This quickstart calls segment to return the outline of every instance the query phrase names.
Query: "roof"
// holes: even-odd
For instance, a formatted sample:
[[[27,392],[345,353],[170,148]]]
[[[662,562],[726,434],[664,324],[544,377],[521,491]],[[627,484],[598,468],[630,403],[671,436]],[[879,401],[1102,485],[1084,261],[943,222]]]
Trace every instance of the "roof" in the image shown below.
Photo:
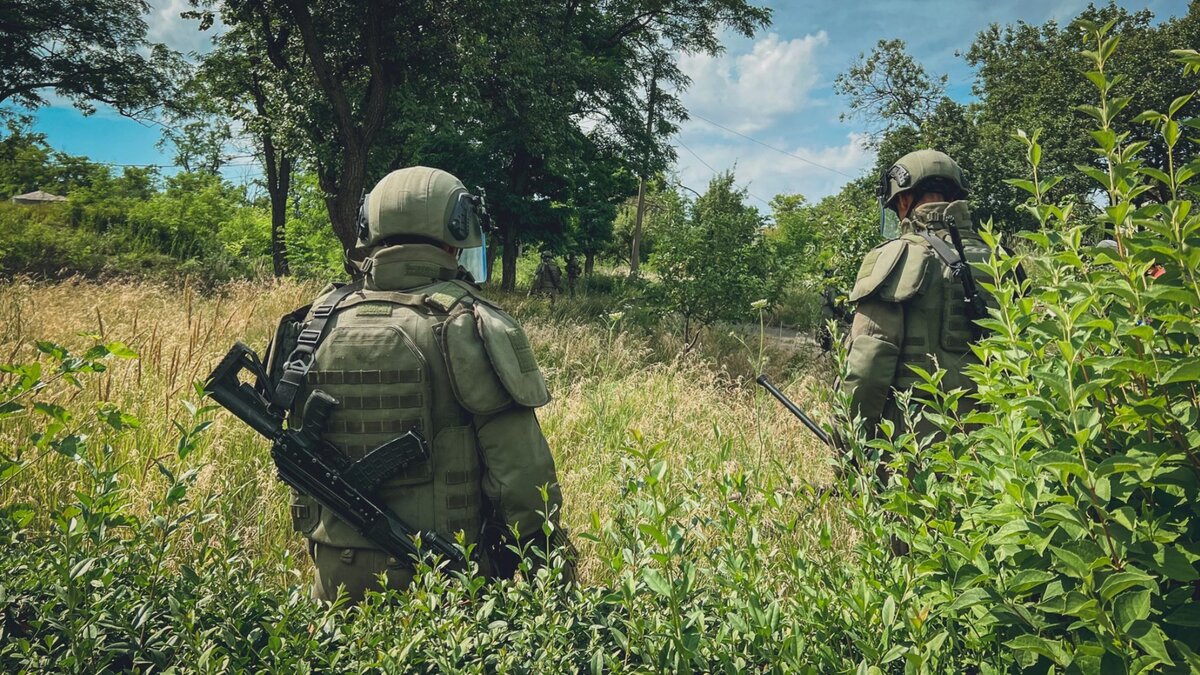
[[[12,201],[16,203],[33,203],[56,202],[63,202],[68,201],[66,197],[56,195],[39,190],[12,197]]]

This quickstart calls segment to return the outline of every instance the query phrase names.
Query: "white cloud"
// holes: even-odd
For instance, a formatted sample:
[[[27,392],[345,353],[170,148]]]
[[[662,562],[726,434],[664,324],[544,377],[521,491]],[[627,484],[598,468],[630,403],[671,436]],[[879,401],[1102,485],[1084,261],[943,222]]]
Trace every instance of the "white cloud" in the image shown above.
[[[857,178],[875,162],[875,152],[865,147],[863,134],[852,133],[846,136],[844,144],[818,147],[796,146],[779,142],[770,144],[788,151],[794,157],[733,137],[710,140],[683,140],[696,156],[680,147],[677,169],[681,183],[702,193],[713,173],[705,164],[719,171],[734,168],[736,183],[749,188],[752,204],[764,211],[768,208],[763,201],[782,193],[800,193],[812,202],[839,191],[853,177]],[[702,164],[695,156],[704,159]]]
[[[828,44],[828,35],[824,31],[791,40],[783,40],[774,32],[755,42],[750,53],[720,55],[716,57],[704,54],[682,55],[679,62],[681,70],[693,80],[692,85],[683,96],[685,106],[699,114],[746,133],[766,128],[781,116],[797,111],[808,103],[808,95],[820,78],[817,62],[818,51]]]
[[[184,53],[193,52],[208,52],[212,47],[211,42],[213,37],[222,30],[220,23],[206,31],[200,31],[198,21],[193,19],[183,19],[180,13],[194,9],[188,0],[150,0],[148,14],[144,17],[148,25],[147,37],[151,41],[165,44],[169,47]]]

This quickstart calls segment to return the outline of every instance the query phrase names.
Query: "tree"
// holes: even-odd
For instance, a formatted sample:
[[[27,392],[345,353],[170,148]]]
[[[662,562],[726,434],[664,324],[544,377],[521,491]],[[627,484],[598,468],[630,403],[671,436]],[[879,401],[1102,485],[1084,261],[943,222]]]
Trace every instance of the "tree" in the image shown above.
[[[763,298],[773,302],[779,294],[780,278],[774,253],[760,231],[764,222],[757,210],[745,204],[746,191],[735,186],[733,172],[725,172],[713,178],[706,192],[692,205],[688,219],[662,232],[652,260],[662,279],[658,294],[663,309],[684,318],[684,339],[691,346],[699,334],[690,334],[693,325],[707,325],[720,321],[738,321],[754,314],[752,303]]]
[[[444,71],[454,63],[464,24],[457,4],[415,0],[394,3],[383,0],[326,0],[318,3],[299,0],[230,0],[216,5],[224,25],[246,32],[252,45],[262,48],[262,58],[251,58],[247,65],[263,82],[272,76],[288,83],[274,92],[279,98],[271,115],[278,131],[304,139],[306,157],[315,169],[335,233],[346,249],[355,248],[358,205],[372,167],[389,166],[397,154],[389,144],[379,142],[389,123],[408,109],[420,111],[423,92],[435,90]],[[211,25],[211,14],[204,19]]]
[[[880,40],[869,56],[861,54],[852,62],[848,70],[835,78],[834,88],[836,92],[847,97],[850,112],[842,115],[843,119],[853,116],[862,117],[881,123],[882,132],[886,133],[905,123],[919,130],[944,97],[947,79],[945,75],[931,77],[920,64],[907,53],[904,40]]]
[[[143,116],[169,96],[174,78],[186,66],[181,58],[162,45],[147,42],[147,25],[141,16],[150,9],[144,0],[8,0],[0,9],[0,105],[10,101],[29,108],[46,105],[43,90],[52,89],[86,113],[94,112],[93,102],[107,103],[128,116]]]
[[[287,104],[290,87],[287,73],[270,66],[259,35],[243,26],[235,26],[214,40],[215,47],[204,59],[188,89],[193,95],[190,115],[202,117],[194,123],[214,130],[208,138],[211,142],[206,147],[220,151],[234,138],[230,124],[219,125],[220,118],[236,120],[245,135],[249,136],[264,167],[264,180],[271,206],[270,248],[274,275],[281,276],[289,273],[286,233],[287,211],[297,147],[303,142],[293,130],[290,135],[280,106]],[[218,125],[208,124],[203,118],[210,115],[218,118]]]

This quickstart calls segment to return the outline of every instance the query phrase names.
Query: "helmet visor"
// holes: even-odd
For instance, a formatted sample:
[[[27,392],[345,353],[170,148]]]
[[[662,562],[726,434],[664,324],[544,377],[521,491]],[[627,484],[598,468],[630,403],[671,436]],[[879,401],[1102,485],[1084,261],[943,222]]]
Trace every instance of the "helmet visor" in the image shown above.
[[[891,240],[900,236],[900,222],[898,214],[884,203],[883,197],[879,199],[880,211],[880,234],[884,240]]]
[[[486,233],[480,232],[481,245],[476,247],[460,249],[458,260],[460,266],[470,273],[475,282],[482,285],[488,281],[488,275],[490,271],[487,264],[487,244]]]

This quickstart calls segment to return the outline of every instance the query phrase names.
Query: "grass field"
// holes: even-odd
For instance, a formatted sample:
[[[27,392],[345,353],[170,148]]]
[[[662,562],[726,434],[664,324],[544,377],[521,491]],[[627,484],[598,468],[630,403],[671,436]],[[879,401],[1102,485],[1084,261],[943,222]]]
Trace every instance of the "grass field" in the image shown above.
[[[804,481],[824,481],[828,475],[823,448],[752,384],[759,364],[820,419],[828,413],[817,392],[832,379],[830,359],[807,351],[783,351],[751,335],[742,342],[726,329],[709,331],[698,348],[683,356],[681,339],[662,328],[629,329],[610,316],[606,298],[593,296],[549,307],[545,300],[503,295],[497,299],[525,323],[555,399],[538,414],[555,456],[565,497],[564,518],[573,531],[585,532],[610,523],[624,486],[622,465],[635,434],[658,447],[660,457],[714,497],[723,475],[749,469],[783,489],[796,490]],[[187,402],[197,402],[195,387],[236,339],[261,349],[278,316],[310,300],[320,287],[295,281],[234,283],[211,292],[147,284],[71,281],[53,284],[14,282],[0,286],[0,362],[15,363],[37,359],[35,340],[50,340],[77,350],[92,344],[94,337],[125,343],[138,357],[114,362],[82,391],[59,381],[50,399],[75,411],[114,405],[141,420],[140,428],[115,440],[114,450],[133,501],[146,505],[159,496],[163,481],[153,461],[170,457],[178,433],[174,425],[188,422]],[[178,470],[198,470],[190,499],[225,514],[251,556],[269,560],[288,548],[302,567],[306,562],[300,538],[290,532],[285,488],[275,480],[265,443],[231,416],[219,411],[199,447]],[[50,453],[0,485],[0,503],[31,503],[43,511],[69,497],[79,475],[70,459]],[[612,569],[600,562],[614,552],[597,549],[598,543],[581,538],[583,581],[604,582]],[[0,425],[0,444],[6,454],[20,457],[31,419],[17,416]]]

